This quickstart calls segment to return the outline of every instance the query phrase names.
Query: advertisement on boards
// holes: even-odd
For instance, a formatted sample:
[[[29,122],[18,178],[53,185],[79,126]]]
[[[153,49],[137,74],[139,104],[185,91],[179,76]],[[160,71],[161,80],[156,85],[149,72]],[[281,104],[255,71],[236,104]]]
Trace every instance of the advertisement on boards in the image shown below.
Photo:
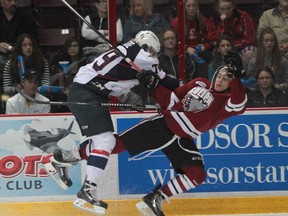
[[[203,134],[194,140],[199,150],[204,155],[205,168],[207,172],[207,178],[203,184],[189,193],[205,193],[240,192],[277,191],[288,191],[288,111],[275,110],[267,112],[259,111],[249,111],[242,115],[233,117],[223,122],[213,129]],[[80,144],[85,138],[82,137],[77,123],[72,115],[60,116],[34,116],[0,117],[0,198],[27,197],[45,197],[49,199],[64,196],[75,196],[81,187],[85,169],[79,164],[69,169],[69,174],[74,184],[67,190],[61,189],[48,175],[44,167],[53,149],[57,147],[68,149]],[[112,184],[120,184],[111,191],[105,190],[105,194],[116,195],[112,197],[145,194],[159,184],[163,184],[176,175],[169,162],[160,150],[141,160],[133,160],[129,154],[125,152],[118,155],[118,160],[112,164],[104,171],[111,174],[105,181],[107,187]],[[152,114],[123,114],[111,115],[115,126],[115,132],[120,132],[136,124],[144,117],[148,117]],[[110,183],[113,176],[116,182]]]
[[[199,187],[190,192],[229,192],[274,191],[288,191],[288,111],[272,111],[268,112],[258,111],[250,111],[242,115],[233,117],[224,121],[215,128],[201,135],[194,141],[200,152],[204,155],[205,168],[207,172],[207,177],[204,183]],[[141,160],[131,160],[129,153],[119,154],[119,194],[145,194],[159,184],[163,184],[176,175],[169,162],[161,151],[158,151]],[[119,131],[126,129],[129,125],[133,124],[135,120],[127,119],[118,119],[117,124]]]
[[[60,148],[69,149],[80,143],[80,132],[77,124],[75,120],[72,116],[62,116],[52,117],[46,116],[22,117],[12,118],[0,117],[0,180],[0,197],[16,197],[43,196],[72,195],[76,194],[81,186],[81,169],[80,164],[75,166],[71,169],[69,174],[73,180],[73,185],[66,191],[60,188],[51,178],[45,170],[44,165],[50,158],[51,154],[55,148]]]

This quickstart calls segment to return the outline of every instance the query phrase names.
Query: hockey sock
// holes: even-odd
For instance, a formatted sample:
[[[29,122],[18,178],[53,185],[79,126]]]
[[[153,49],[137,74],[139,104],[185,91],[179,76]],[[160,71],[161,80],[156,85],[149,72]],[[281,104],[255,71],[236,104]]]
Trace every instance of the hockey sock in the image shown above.
[[[188,190],[195,188],[201,184],[205,179],[206,177],[206,173],[203,167],[201,166],[190,166],[192,167],[188,167],[182,168],[184,174],[180,174],[174,178],[168,181],[166,185],[164,185],[161,189],[162,193],[163,193],[169,197],[174,196],[172,195],[180,194]]]
[[[96,183],[99,178],[101,177],[108,162],[109,157],[112,150],[115,146],[116,142],[116,140],[112,132],[108,132],[97,135],[96,135],[91,138],[92,140],[91,147],[93,148],[87,160],[87,169],[86,167],[87,180]]]
[[[87,160],[87,169],[86,167],[87,175],[87,180],[93,182],[94,182],[101,177],[104,170],[108,162],[109,156],[110,156],[109,152],[101,150],[94,149],[90,154]]]

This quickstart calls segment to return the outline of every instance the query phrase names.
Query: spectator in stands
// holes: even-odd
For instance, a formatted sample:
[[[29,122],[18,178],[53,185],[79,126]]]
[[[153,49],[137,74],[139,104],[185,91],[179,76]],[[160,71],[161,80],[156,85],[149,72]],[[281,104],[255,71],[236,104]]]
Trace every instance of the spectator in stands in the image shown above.
[[[229,53],[227,52],[232,51],[235,49],[233,45],[233,42],[230,36],[225,34],[223,35],[222,35],[217,39],[215,47],[213,51],[213,55],[212,62],[209,64],[208,69],[208,77],[211,82],[213,78],[215,72],[218,67],[224,64],[224,57]]]
[[[83,54],[82,49],[82,45],[81,40],[76,36],[68,38],[65,42],[62,52],[55,56],[52,61],[51,66],[51,75],[50,82],[52,86],[60,86],[64,88],[64,91],[61,91],[54,94],[52,99],[58,101],[66,101],[70,86],[73,82],[73,80],[78,71],[80,67],[88,63],[86,58]],[[62,106],[54,106],[52,112],[69,112],[68,107]]]
[[[257,86],[255,91],[252,91],[248,93],[248,101],[247,106],[250,107],[280,107],[287,106],[287,96],[284,91],[275,87],[274,86],[275,75],[272,70],[272,69],[268,67],[264,67],[257,70],[256,74],[256,78]]]
[[[84,54],[87,55],[92,54],[92,56],[98,55],[105,52],[105,51],[109,50],[109,45],[94,31],[85,23],[83,23],[81,30],[81,34],[85,40],[84,47]],[[85,18],[88,22],[92,24],[99,32],[109,40],[109,32],[108,13],[107,0],[95,0],[95,5],[97,10],[90,15],[87,15]],[[122,41],[123,35],[122,23],[119,17],[116,24],[117,39],[117,43],[118,42]]]
[[[48,104],[40,104],[34,103],[28,100],[19,93],[13,96],[14,97],[9,98],[6,104],[6,114],[28,114],[45,113],[49,113],[50,111],[50,105]],[[37,92],[40,83],[40,79],[39,74],[37,71],[33,70],[27,70],[24,74],[21,81],[21,86],[23,90],[24,93],[31,97],[41,101],[48,101],[50,100]]]
[[[270,28],[266,28],[261,31],[257,48],[256,56],[252,58],[249,62],[248,67],[247,74],[249,77],[254,76],[256,71],[264,66],[268,66],[273,71],[275,79],[274,78],[274,83],[278,88],[285,89],[288,87],[288,60],[281,54],[281,50],[279,49],[277,37],[274,31]]]
[[[175,78],[179,78],[179,63],[178,42],[178,38],[176,30],[172,28],[167,28],[161,33],[160,37],[160,41],[162,46],[162,50],[159,55],[158,57],[159,61],[159,68],[163,69],[166,73],[168,75]],[[190,55],[186,51],[185,56],[185,80],[182,81],[188,81],[192,79],[192,77],[195,78],[194,72],[196,72],[196,64]]]
[[[249,61],[251,57],[255,54],[256,48],[254,45],[255,41],[255,28],[253,20],[251,16],[246,12],[242,10],[237,9],[236,6],[235,0],[216,0],[215,5],[216,13],[208,19],[207,24],[208,38],[211,44],[216,45],[217,38],[223,34],[229,35],[233,39],[233,44],[241,56],[242,58],[244,68],[246,69]]]
[[[195,56],[195,60],[197,60],[199,56],[205,60],[205,61],[209,62],[211,55],[211,46],[208,39],[207,30],[207,18],[202,15],[199,9],[199,0],[184,0],[185,14],[184,28],[185,36],[185,42],[186,50],[190,55]],[[179,22],[178,17],[175,17],[171,22],[172,27],[176,29],[183,28],[183,21]]]
[[[74,77],[77,73],[79,68],[87,63],[87,59],[86,58],[83,54],[81,40],[76,36],[75,36],[68,38],[65,42],[62,52],[56,55],[53,59],[51,65],[51,76],[50,80],[51,85],[59,85],[65,87],[65,90],[68,91],[71,84],[72,84]]]
[[[125,23],[124,30],[123,42],[127,42],[135,37],[138,32],[142,30],[149,30],[156,34],[158,37],[162,31],[169,26],[170,26],[168,22],[162,15],[158,14],[153,14],[153,0],[130,0],[130,15],[127,19]]]
[[[25,33],[31,34],[35,38],[37,39],[36,28],[37,30],[37,25],[31,18],[28,14],[17,7],[17,1],[13,0],[0,0],[1,5],[0,14],[0,30],[1,28],[0,35],[0,81],[2,82],[3,69],[5,64],[8,59],[9,55],[12,51],[17,38],[20,34]]]
[[[20,74],[29,69],[34,69],[38,72],[41,79],[41,85],[45,85],[50,86],[50,71],[48,63],[42,54],[35,39],[31,35],[27,34],[21,34],[17,39],[14,50],[11,54],[11,56],[8,60],[5,65],[3,77],[3,81],[4,93],[12,96],[17,92],[14,86],[18,86],[20,84],[21,76]],[[20,55],[23,59],[24,68],[22,68],[18,60]]]
[[[264,12],[260,18],[259,21],[257,32],[257,38],[259,38],[261,33],[262,29],[269,27],[274,30],[276,34],[281,52],[288,58],[288,36],[287,38],[288,26],[287,24],[288,20],[288,0],[279,0],[279,5],[272,9],[265,11]]]

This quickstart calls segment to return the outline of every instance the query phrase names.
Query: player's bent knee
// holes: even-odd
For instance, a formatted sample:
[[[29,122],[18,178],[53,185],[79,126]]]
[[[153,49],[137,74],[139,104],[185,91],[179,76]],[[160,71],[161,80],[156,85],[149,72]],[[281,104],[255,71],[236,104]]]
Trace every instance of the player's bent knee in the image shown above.
[[[116,145],[112,152],[112,154],[118,154],[122,152],[126,151],[126,148],[123,143],[121,139],[118,135],[114,135],[116,140]]]
[[[188,166],[190,167],[186,167],[182,168],[182,169],[184,173],[182,174],[184,174],[188,177],[190,181],[194,183],[195,186],[198,186],[203,183],[206,178],[206,172],[203,166]]]
[[[109,153],[110,154],[115,146],[116,144],[116,140],[112,132],[106,132],[96,135],[92,136],[91,138],[93,142],[93,149],[96,149],[103,150]]]

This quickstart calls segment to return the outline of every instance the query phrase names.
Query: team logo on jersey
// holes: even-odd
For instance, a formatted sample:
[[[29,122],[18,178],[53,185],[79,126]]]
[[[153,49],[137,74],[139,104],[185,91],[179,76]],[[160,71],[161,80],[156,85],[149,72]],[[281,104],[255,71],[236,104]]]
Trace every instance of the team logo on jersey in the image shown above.
[[[214,98],[210,91],[207,89],[200,86],[198,86],[193,88],[187,93],[187,94],[182,101],[184,108],[185,111],[194,112],[198,112],[208,108],[211,104],[213,102]]]

